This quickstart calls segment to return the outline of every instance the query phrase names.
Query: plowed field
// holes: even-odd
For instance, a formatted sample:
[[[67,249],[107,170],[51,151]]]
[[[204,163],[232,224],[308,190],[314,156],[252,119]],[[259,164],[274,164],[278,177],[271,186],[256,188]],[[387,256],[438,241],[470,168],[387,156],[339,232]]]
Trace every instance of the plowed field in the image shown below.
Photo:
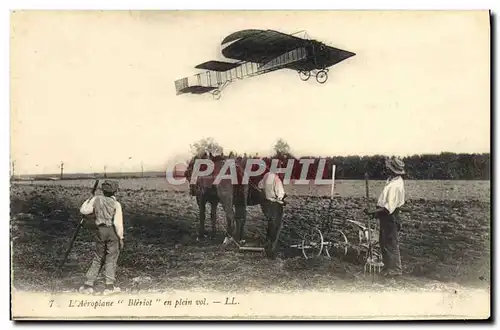
[[[298,243],[301,234],[318,225],[327,236],[342,229],[352,241],[358,235],[345,220],[367,221],[362,211],[365,206],[363,181],[337,181],[333,201],[329,199],[330,186],[287,186],[288,204],[285,210],[284,226],[280,239],[280,257],[276,260],[268,260],[259,255],[219,249],[223,236],[224,213],[219,205],[218,218],[218,237],[214,240],[196,241],[197,209],[194,198],[187,192],[187,186],[168,186],[163,178],[121,180],[118,197],[123,207],[125,226],[125,247],[120,256],[117,284],[127,291],[146,290],[176,290],[196,287],[228,291],[264,288],[268,290],[294,290],[332,288],[351,290],[379,287],[385,289],[394,288],[395,284],[372,283],[362,276],[363,265],[355,252],[350,251],[347,256],[333,255],[331,259],[306,260],[296,251],[287,248],[294,243]],[[405,276],[396,284],[411,288],[435,289],[436,285],[473,285],[490,286],[490,182],[428,181],[407,181],[406,185],[408,202],[407,207],[411,212],[402,214],[401,250]],[[41,291],[51,290],[68,291],[74,290],[80,285],[92,257],[92,232],[87,227],[81,230],[61,277],[53,275],[80,218],[78,208],[87,197],[93,184],[93,180],[69,180],[67,181],[14,183],[11,187],[11,222],[13,285],[18,289]],[[259,206],[248,207],[247,234],[250,241],[258,242],[266,226]],[[384,182],[370,182],[370,192],[373,204]]]

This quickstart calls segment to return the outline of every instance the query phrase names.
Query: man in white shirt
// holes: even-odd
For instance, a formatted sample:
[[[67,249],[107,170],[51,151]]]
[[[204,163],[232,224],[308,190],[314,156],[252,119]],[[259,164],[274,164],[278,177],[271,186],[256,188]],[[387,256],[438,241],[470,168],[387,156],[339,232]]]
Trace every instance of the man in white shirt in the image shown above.
[[[377,201],[377,208],[373,211],[365,210],[366,213],[379,219],[380,224],[379,239],[379,243],[384,265],[383,275],[387,276],[398,276],[402,275],[402,270],[400,253],[398,232],[401,228],[399,216],[399,211],[405,202],[405,193],[404,182],[402,177],[405,173],[405,164],[401,159],[394,157],[386,159],[386,170],[390,173],[385,186]]]
[[[115,181],[105,180],[101,187],[104,195],[98,195],[86,200],[80,208],[80,212],[84,215],[94,215],[95,224],[97,232],[96,250],[91,265],[86,274],[86,280],[80,290],[81,293],[94,293],[93,287],[101,268],[104,267],[105,287],[104,294],[109,294],[115,292],[120,292],[119,288],[114,286],[117,262],[120,251],[123,247],[123,220],[121,204],[116,199],[115,194],[118,188],[118,183]]]
[[[284,199],[286,195],[282,181],[277,174],[270,171],[268,171],[258,185],[263,194],[263,202],[261,205],[263,212],[266,217],[268,222],[267,235],[266,254],[268,258],[273,259],[275,258],[275,251],[281,229],[282,229],[283,209],[285,204]]]

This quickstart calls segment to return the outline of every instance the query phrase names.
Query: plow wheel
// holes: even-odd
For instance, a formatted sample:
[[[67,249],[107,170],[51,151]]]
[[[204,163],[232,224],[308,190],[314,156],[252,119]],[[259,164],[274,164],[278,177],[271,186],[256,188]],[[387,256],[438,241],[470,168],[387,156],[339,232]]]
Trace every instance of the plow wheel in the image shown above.
[[[328,75],[326,71],[324,70],[320,70],[316,75],[316,79],[318,83],[322,84],[326,82],[328,79]]]
[[[331,250],[333,255],[334,254],[338,256],[347,255],[348,251],[349,242],[346,236],[343,231],[337,230],[334,234],[329,234],[327,240],[324,244],[325,244],[325,251],[328,257],[331,257],[330,252]]]
[[[318,257],[321,255],[324,245],[324,241],[323,236],[320,230],[314,227],[309,233],[305,235],[301,245],[301,249],[304,256],[307,259]]]
[[[306,81],[310,78],[311,74],[311,72],[309,71],[299,71],[299,76],[302,81]]]

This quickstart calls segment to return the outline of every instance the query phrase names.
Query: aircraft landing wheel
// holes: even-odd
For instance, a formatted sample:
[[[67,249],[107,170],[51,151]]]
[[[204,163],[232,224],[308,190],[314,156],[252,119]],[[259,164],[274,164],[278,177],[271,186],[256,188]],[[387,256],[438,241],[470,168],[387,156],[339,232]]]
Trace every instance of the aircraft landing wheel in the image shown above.
[[[219,100],[221,96],[221,94],[220,90],[214,90],[212,94],[214,99],[217,100]]]
[[[326,71],[324,70],[320,70],[316,75],[316,79],[318,83],[322,84],[326,82],[328,79],[328,75]]]
[[[311,74],[311,72],[309,71],[299,71],[299,76],[302,81],[306,81],[310,78]]]

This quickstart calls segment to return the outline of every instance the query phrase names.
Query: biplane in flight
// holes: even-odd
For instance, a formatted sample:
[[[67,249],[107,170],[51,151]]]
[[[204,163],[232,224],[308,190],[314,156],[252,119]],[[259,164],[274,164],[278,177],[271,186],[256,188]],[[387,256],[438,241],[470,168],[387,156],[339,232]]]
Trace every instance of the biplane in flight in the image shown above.
[[[224,88],[235,80],[259,75],[282,69],[288,69],[297,71],[301,80],[306,81],[314,74],[318,83],[323,84],[328,80],[329,67],[339,63],[355,55],[355,53],[325,45],[324,43],[311,39],[297,37],[298,32],[293,34],[287,34],[272,30],[246,29],[231,34],[222,41],[222,55],[235,62],[209,61],[198,65],[194,68],[208,70],[190,77],[186,77],[175,81],[176,95],[188,93],[197,94],[211,93],[215,99],[219,99]]]

